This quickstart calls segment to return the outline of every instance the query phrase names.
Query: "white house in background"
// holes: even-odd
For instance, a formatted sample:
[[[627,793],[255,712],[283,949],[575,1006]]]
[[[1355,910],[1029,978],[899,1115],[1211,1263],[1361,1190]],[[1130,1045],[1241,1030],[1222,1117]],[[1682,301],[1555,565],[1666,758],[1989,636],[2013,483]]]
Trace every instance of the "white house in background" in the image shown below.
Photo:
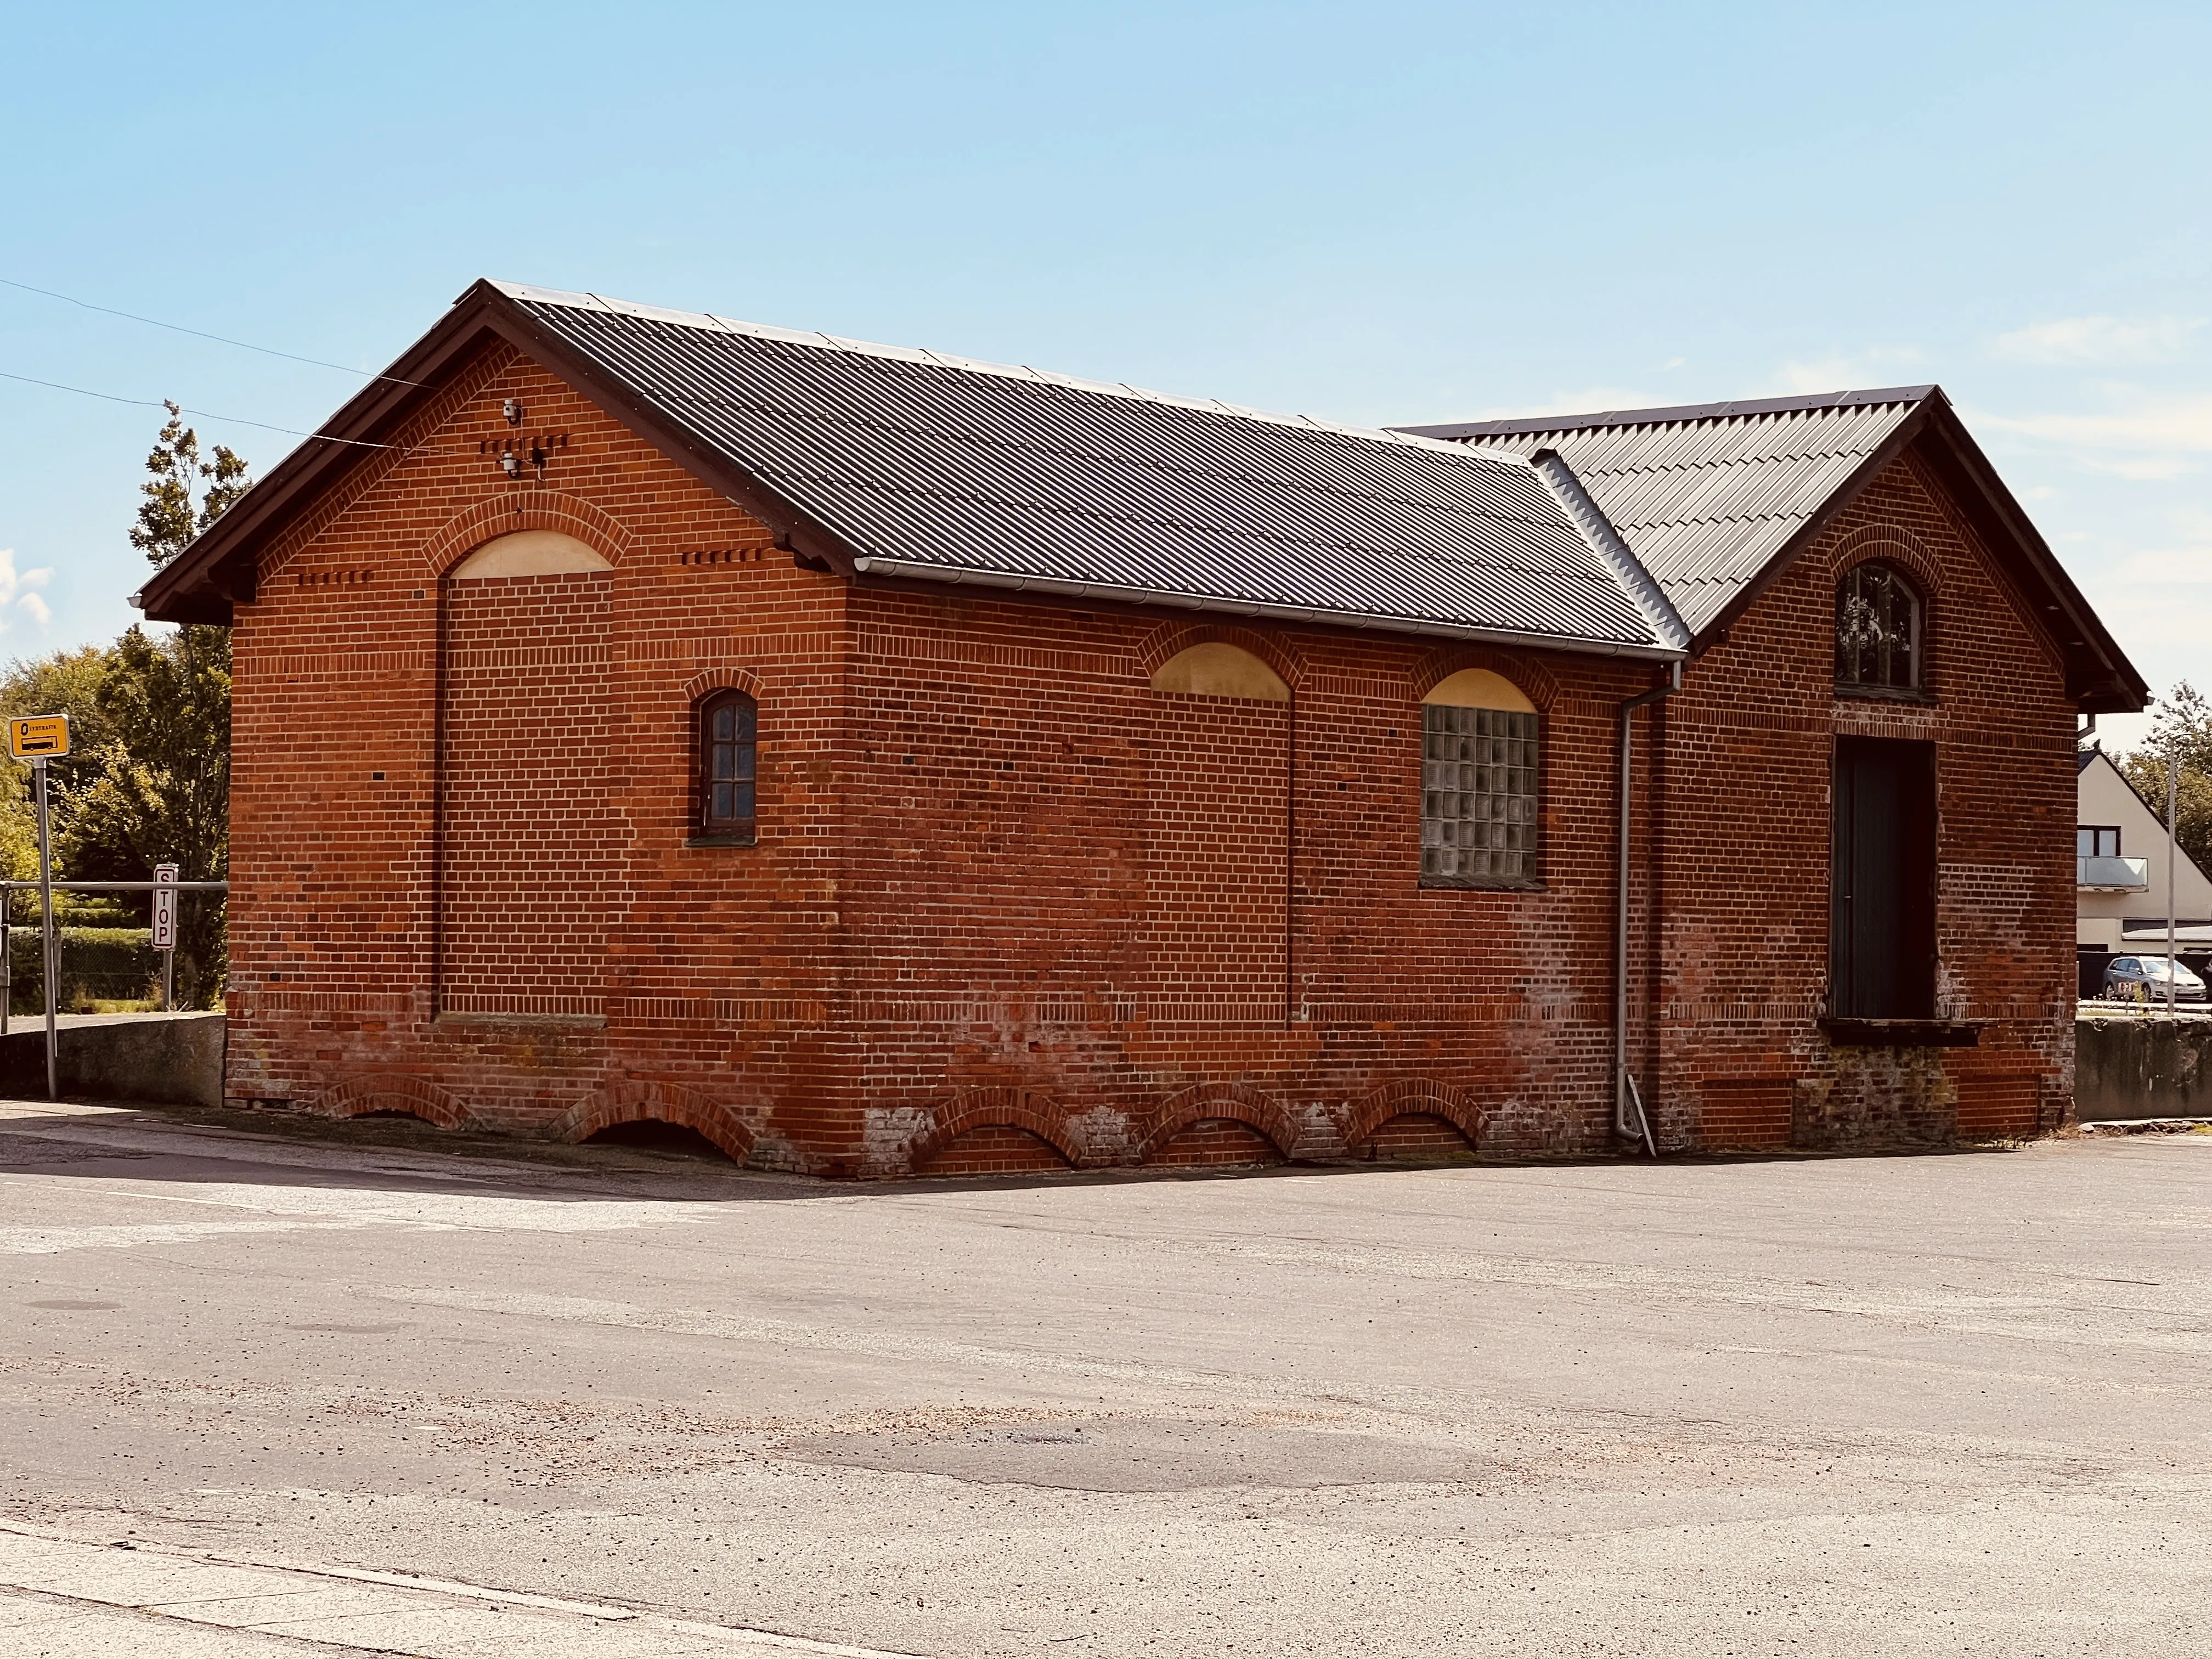
[[[2162,953],[2166,938],[2168,840],[2162,817],[2147,805],[2100,747],[2080,750],[2077,766],[2077,951],[2086,957],[2096,952],[2095,973],[2101,976],[2103,956]],[[2193,957],[2212,949],[2212,880],[2178,847],[2172,860],[2177,941]]]

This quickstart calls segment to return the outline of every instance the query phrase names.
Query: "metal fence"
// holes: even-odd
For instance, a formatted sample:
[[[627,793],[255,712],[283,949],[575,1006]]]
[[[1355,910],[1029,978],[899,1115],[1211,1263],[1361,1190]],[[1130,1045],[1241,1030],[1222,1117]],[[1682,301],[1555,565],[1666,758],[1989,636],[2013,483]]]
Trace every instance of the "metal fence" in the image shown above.
[[[108,915],[73,916],[58,902],[53,940],[55,1012],[65,1014],[118,1012],[218,1006],[226,968],[225,882],[167,883],[175,894],[174,947],[155,949],[153,927],[125,912],[143,908],[131,901],[156,891],[159,883],[55,880],[52,884],[56,895],[103,895],[125,901],[108,907]],[[0,882],[0,1032],[15,1018],[42,1016],[46,1007],[46,936],[35,881]]]

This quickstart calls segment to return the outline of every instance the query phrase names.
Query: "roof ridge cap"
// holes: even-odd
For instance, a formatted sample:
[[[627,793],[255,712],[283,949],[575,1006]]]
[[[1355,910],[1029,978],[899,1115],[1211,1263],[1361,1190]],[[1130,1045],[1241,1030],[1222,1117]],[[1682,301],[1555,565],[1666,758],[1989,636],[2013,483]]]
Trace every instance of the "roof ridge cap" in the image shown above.
[[[1529,458],[1532,469],[1553,495],[1593,551],[1643,615],[1658,642],[1676,650],[1687,650],[1693,635],[1661,585],[1631,550],[1615,526],[1594,501],[1566,461],[1555,450],[1540,449]]]
[[[1396,432],[1458,441],[1484,435],[1521,435],[1617,427],[1673,425],[1917,403],[1942,395],[1940,382],[1922,385],[1852,390],[1768,398],[1727,400],[1704,404],[1594,411],[1585,413],[1503,417],[1482,421],[1427,424],[1389,428]]]
[[[1334,422],[1311,416],[1281,414],[1232,404],[1218,398],[1194,398],[1017,365],[970,358],[925,347],[903,347],[726,318],[714,313],[685,312],[580,293],[488,279],[489,285],[511,299],[538,304],[561,306],[823,349],[945,367],[1122,398],[1133,401],[1219,414],[1281,426],[1334,434],[1389,445],[1448,453],[1518,471],[1528,470],[1526,459],[1506,453],[1488,451],[1418,432]]]

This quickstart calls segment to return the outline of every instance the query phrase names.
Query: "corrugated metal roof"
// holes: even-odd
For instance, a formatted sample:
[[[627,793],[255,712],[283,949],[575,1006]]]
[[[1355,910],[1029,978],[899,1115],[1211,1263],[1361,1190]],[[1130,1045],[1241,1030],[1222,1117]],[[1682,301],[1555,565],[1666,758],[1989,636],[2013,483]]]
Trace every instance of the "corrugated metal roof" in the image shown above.
[[[1530,635],[1565,646],[1674,654],[1680,643],[1662,636],[1617,572],[1524,460],[1414,434],[1368,431],[962,359],[501,283],[533,322],[840,539],[860,558],[908,575],[939,573],[1249,605],[1264,612],[1330,612],[1382,627]]]
[[[1759,401],[1405,428],[1408,435],[1425,435],[1523,457],[1549,449],[1561,456],[1693,631],[1703,629],[1725,610],[1905,422],[1934,388],[1919,386]]]

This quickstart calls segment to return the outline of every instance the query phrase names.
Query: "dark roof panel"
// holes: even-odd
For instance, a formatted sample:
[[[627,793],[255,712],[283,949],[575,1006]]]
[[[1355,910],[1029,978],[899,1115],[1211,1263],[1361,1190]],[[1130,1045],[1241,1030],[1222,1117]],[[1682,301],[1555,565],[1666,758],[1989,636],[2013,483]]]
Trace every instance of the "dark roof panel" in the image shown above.
[[[1411,434],[1442,438],[1522,457],[1549,449],[1561,455],[1693,631],[1705,630],[1748,589],[1799,532],[1829,509],[1848,482],[1899,432],[1933,388],[1913,387],[1800,398],[1403,428]]]
[[[1266,417],[1037,375],[827,340],[811,343],[706,318],[678,318],[522,289],[514,295],[533,318],[834,532],[860,555],[898,562],[1521,632],[1636,646],[1654,644],[1648,623],[1537,478],[1520,465],[1465,465],[1446,447]]]
[[[526,289],[502,288],[532,322],[838,538],[858,557],[897,564],[1343,614],[1358,618],[1527,635],[1559,644],[1673,653],[1540,477],[1519,459],[1442,441],[1274,416],[991,365]]]
[[[963,582],[1136,604],[1676,659],[1718,632],[1907,443],[2058,634],[2069,694],[2086,712],[2140,709],[2148,689],[1935,387],[1370,431],[948,356],[480,281],[429,331],[149,582],[136,601],[156,621],[226,623],[254,597],[262,552],[372,451],[393,441],[433,392],[492,340],[533,356],[702,480],[761,518],[794,553],[861,577]]]

